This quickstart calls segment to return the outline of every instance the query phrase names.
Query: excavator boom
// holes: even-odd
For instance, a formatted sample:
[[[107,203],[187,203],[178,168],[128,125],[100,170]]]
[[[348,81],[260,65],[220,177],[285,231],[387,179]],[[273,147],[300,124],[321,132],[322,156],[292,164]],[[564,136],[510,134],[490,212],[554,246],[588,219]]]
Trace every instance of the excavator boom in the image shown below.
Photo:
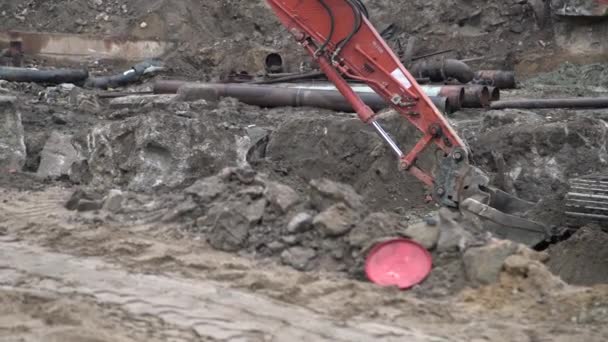
[[[402,64],[399,59],[368,20],[365,6],[358,0],[267,0],[279,19],[300,45],[304,47],[316,61],[321,69],[355,110],[362,121],[372,126],[398,157],[400,169],[409,172],[431,188],[434,200],[442,206],[472,213],[487,223],[488,227],[500,236],[535,245],[546,238],[546,227],[511,214],[515,211],[530,208],[531,204],[520,200],[490,186],[488,177],[480,170],[469,163],[469,151],[460,137]],[[384,130],[376,119],[376,115],[362,100],[346,81],[345,77],[364,82],[421,132],[422,136],[410,151],[406,151]],[[433,145],[444,153],[433,175],[416,164],[418,157]]]

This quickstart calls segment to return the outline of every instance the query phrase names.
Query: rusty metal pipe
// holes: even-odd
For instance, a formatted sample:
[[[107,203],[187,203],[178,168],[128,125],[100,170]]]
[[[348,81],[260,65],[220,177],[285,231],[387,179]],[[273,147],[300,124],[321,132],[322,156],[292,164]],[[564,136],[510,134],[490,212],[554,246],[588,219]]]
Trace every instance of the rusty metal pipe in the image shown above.
[[[82,83],[87,79],[89,75],[87,70],[71,69],[63,69],[41,70],[25,68],[9,67],[0,67],[0,79],[12,82],[30,82],[46,84],[54,84],[71,83],[78,84]]]
[[[465,100],[465,90],[463,86],[448,85],[444,86],[422,85],[420,86],[427,96],[436,96],[447,97],[450,101],[451,104],[456,110],[461,109]]]
[[[436,82],[444,81],[450,78],[456,79],[464,84],[469,82],[474,79],[475,74],[467,64],[458,60],[450,59],[443,59],[445,60],[425,61],[415,63],[411,68],[412,75],[418,78],[430,78],[431,81]]]
[[[515,74],[513,71],[491,70],[482,70],[475,73],[474,83],[483,85],[492,86],[501,89],[511,89],[516,88]]]
[[[314,107],[343,112],[354,112],[353,108],[337,90],[327,90],[313,89],[291,88],[261,85],[204,83],[187,83],[178,89],[178,99],[185,101],[204,99],[210,101],[216,101],[225,97],[233,97],[246,104],[269,108],[276,107]],[[360,92],[358,94],[366,105],[376,112],[390,107],[380,96],[372,92]],[[431,97],[431,99],[441,111],[449,113],[453,110],[447,98],[441,97]]]
[[[601,97],[599,98],[573,98],[551,99],[528,99],[506,100],[494,102],[490,105],[492,109],[504,109],[508,108],[527,109],[565,108],[579,109],[592,108],[608,108],[608,97]]]
[[[464,87],[464,100],[462,106],[464,108],[484,108],[489,106],[490,102],[490,93],[488,87],[480,85],[474,86],[468,86]]]
[[[500,99],[500,89],[495,87],[488,87],[488,88],[490,95],[490,101],[492,102],[501,100]]]

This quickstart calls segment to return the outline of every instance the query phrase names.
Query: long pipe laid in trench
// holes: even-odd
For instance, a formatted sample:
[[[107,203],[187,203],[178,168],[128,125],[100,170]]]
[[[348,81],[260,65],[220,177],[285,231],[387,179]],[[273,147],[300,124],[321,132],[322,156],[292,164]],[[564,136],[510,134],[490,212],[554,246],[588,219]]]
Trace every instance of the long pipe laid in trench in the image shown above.
[[[490,105],[492,109],[505,109],[509,108],[518,109],[540,109],[563,108],[581,109],[588,108],[608,108],[608,98],[604,97],[597,98],[573,98],[551,99],[526,99],[506,100],[494,102]]]
[[[181,100],[190,101],[201,99],[212,101],[225,97],[233,97],[246,104],[264,107],[315,107],[344,112],[353,112],[353,108],[338,90],[302,89],[260,85],[240,84],[202,83],[190,83],[179,87],[178,96]],[[372,110],[377,111],[388,108],[389,104],[376,93],[359,92],[358,94],[362,99]],[[452,109],[447,98],[443,97],[430,97],[437,108],[445,113],[451,113]]]
[[[443,100],[439,103],[442,110],[445,108],[445,112],[449,114],[461,108],[465,99],[468,90],[468,102],[466,102],[470,108],[477,108],[486,107],[489,103],[487,88],[479,92],[479,86],[472,86],[475,87],[472,91],[463,86],[429,86],[425,85],[420,86],[427,96],[434,98],[437,97],[448,97],[448,102],[446,107],[443,106]],[[182,85],[203,84],[201,83],[174,80],[159,80],[154,83],[153,90],[155,94],[174,94]],[[337,91],[334,85],[325,81],[326,82],[284,83],[275,85],[272,89],[279,87],[282,89],[291,88],[313,90],[328,90]],[[354,84],[352,86],[353,90],[359,94],[368,94],[372,93],[378,96],[371,88],[366,85]]]

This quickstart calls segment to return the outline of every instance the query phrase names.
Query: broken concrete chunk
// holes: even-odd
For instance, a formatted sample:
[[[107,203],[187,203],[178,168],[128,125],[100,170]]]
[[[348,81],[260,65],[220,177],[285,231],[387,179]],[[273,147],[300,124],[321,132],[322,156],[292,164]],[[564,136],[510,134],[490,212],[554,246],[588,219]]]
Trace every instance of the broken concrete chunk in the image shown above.
[[[208,241],[214,248],[228,252],[235,252],[243,248],[247,240],[249,233],[250,224],[248,219],[234,208],[226,207],[214,210],[208,214],[207,223],[212,223],[212,227],[208,235]]]
[[[250,223],[257,223],[261,221],[265,211],[268,202],[264,197],[258,200],[245,207],[244,211],[244,215],[246,216]]]
[[[356,223],[356,226],[350,232],[348,236],[348,241],[350,245],[354,247],[363,248],[371,242],[381,238],[394,237],[399,236],[400,225],[397,218],[385,213],[372,213],[360,222]]]
[[[355,209],[359,209],[363,207],[363,197],[360,195],[349,185],[336,182],[324,178],[324,179],[313,180],[309,183],[313,190],[311,200],[314,207],[318,210],[323,210],[337,202],[342,202],[346,204],[351,208]]]
[[[498,281],[500,273],[507,258],[518,251],[518,245],[510,241],[496,241],[487,246],[475,248],[471,248],[466,251],[463,257],[466,275],[469,281],[477,285],[486,285],[494,283]]]
[[[287,232],[293,234],[297,233],[301,233],[309,230],[312,226],[313,222],[313,218],[310,214],[306,213],[299,213],[293,217],[287,226]]]
[[[16,98],[11,96],[0,96],[0,171],[14,170],[15,171],[21,171],[26,162],[26,150],[24,132],[20,112],[16,109],[15,104]]]
[[[439,211],[439,227],[440,235],[437,244],[437,250],[440,252],[463,251],[474,241],[474,236],[460,225],[455,219],[457,214],[452,212],[449,209],[443,208]]]
[[[359,220],[360,218],[359,214],[351,209],[343,203],[337,203],[316,216],[313,221],[314,226],[325,235],[334,237],[343,235],[349,232]]]
[[[404,233],[405,236],[422,245],[427,249],[433,249],[437,244],[439,240],[440,232],[439,226],[436,224],[434,225],[428,224],[427,220],[422,222],[418,223],[408,226]]]
[[[286,213],[292,207],[300,201],[299,196],[295,190],[286,185],[275,182],[268,182],[266,185],[265,195],[269,202],[279,208],[281,212]]]
[[[131,95],[117,98],[113,99],[109,102],[110,108],[114,109],[133,108],[139,108],[145,105],[151,105],[154,107],[162,107],[167,105],[174,101],[176,95],[170,94],[171,95],[164,94],[162,95]]]
[[[122,208],[122,205],[125,197],[122,191],[115,189],[111,189],[109,192],[104,201],[103,209],[110,212],[115,213],[119,212]]]
[[[227,186],[222,180],[219,176],[212,176],[197,181],[191,186],[185,189],[186,194],[194,195],[200,199],[206,202],[212,200],[227,190]]]
[[[94,193],[90,193],[85,191],[81,189],[77,189],[69,198],[65,205],[66,209],[71,210],[87,211],[88,210],[96,210],[100,209],[103,205],[103,197]],[[90,207],[92,209],[86,209]],[[83,203],[81,206],[81,202]]]
[[[73,164],[81,162],[76,148],[72,144],[72,135],[65,135],[55,131],[54,130],[49,137],[41,153],[41,158],[40,165],[37,172],[37,176],[44,178],[58,178],[64,176],[69,176],[73,165]]]
[[[300,271],[308,271],[311,267],[311,261],[316,257],[316,253],[313,249],[296,246],[284,251],[281,255],[281,259],[283,263],[292,267]]]

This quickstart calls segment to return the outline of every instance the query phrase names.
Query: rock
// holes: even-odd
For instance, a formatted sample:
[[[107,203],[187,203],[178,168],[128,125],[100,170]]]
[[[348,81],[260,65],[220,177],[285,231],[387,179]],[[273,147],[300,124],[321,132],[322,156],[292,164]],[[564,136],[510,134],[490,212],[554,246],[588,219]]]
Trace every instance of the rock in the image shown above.
[[[405,236],[420,244],[429,250],[434,248],[437,244],[439,240],[440,233],[440,229],[438,224],[430,224],[427,220],[422,222],[418,223],[408,226],[404,233]]]
[[[234,136],[217,129],[211,118],[202,115],[199,119],[191,119],[177,116],[172,113],[151,111],[145,115],[139,115],[120,121],[93,127],[87,136],[80,139],[79,149],[88,155],[88,164],[91,177],[91,186],[114,186],[119,185],[126,190],[148,192],[161,188],[173,188],[182,186],[190,179],[202,178],[215,174],[227,165],[235,165]]]
[[[357,210],[363,208],[363,197],[358,194],[351,186],[345,184],[334,182],[328,179],[322,178],[324,179],[313,180],[309,183],[312,188],[311,202],[317,210],[323,210],[338,202],[342,202],[346,204],[351,208]]]
[[[275,182],[269,182],[266,184],[265,195],[270,203],[279,208],[282,213],[286,213],[289,209],[299,202],[299,196],[295,190],[286,185]]]
[[[316,257],[316,253],[313,249],[296,246],[284,251],[281,255],[281,259],[283,263],[292,267],[300,271],[308,271],[311,267],[311,261]]]
[[[371,241],[375,241],[379,239],[398,236],[401,227],[397,218],[385,213],[372,213],[360,222],[357,222],[355,227],[350,232],[348,236],[348,241],[351,246],[359,248],[365,248]]]
[[[343,203],[339,203],[332,206],[319,214],[314,218],[313,223],[314,227],[320,231],[326,236],[330,236],[334,237],[343,235],[349,232],[359,220],[360,218],[359,214],[351,209]]]
[[[96,194],[87,192],[81,189],[77,189],[69,198],[65,205],[66,209],[71,210],[87,211],[85,210],[81,210],[78,208],[86,209],[87,207],[94,208],[89,210],[95,210],[99,209],[103,206],[103,201],[102,197]],[[99,203],[99,208],[98,207],[92,203]],[[85,204],[80,205],[81,201]]]
[[[122,208],[123,200],[124,202],[125,197],[122,191],[115,189],[109,190],[109,192],[104,201],[103,209],[110,212],[115,213],[119,212]]]
[[[278,241],[273,241],[269,243],[268,242],[267,246],[269,250],[276,253],[277,252],[281,251],[285,248],[285,244],[282,243]]]
[[[298,244],[299,240],[298,236],[296,235],[286,235],[285,237],[284,235],[281,239],[284,243],[290,245],[294,245]]]
[[[103,201],[98,201],[83,199],[81,199],[78,203],[76,207],[76,210],[80,212],[91,211],[100,210],[103,206]]]
[[[476,285],[485,285],[492,284],[498,281],[500,273],[507,258],[518,251],[518,244],[503,239],[502,241],[497,241],[487,246],[475,248],[471,248],[466,251],[463,257],[463,261],[466,275],[469,281]]]
[[[16,98],[11,96],[0,96],[0,173],[8,170],[21,171],[26,161],[26,151],[24,131],[20,112],[16,109],[15,104]]]
[[[305,232],[312,228],[313,218],[310,214],[306,213],[299,213],[292,218],[288,224],[286,229],[288,233],[292,234]]]
[[[80,162],[80,158],[78,153],[72,142],[72,135],[65,135],[55,131],[54,130],[49,137],[41,153],[41,158],[40,165],[37,172],[37,176],[44,178],[58,178],[64,176],[69,176],[73,165]]]
[[[197,181],[191,186],[185,189],[185,193],[193,195],[205,202],[208,202],[214,199],[227,190],[227,186],[222,180],[219,176],[212,176]]]
[[[449,209],[443,208],[439,212],[439,239],[437,243],[437,249],[439,252],[464,251],[474,240],[474,236],[463,228],[455,219],[457,214],[451,212]]]
[[[162,108],[167,106],[173,102],[176,96],[177,95],[171,94],[163,94],[161,95],[133,95],[121,97],[110,100],[109,104],[111,109],[121,109],[126,108],[133,109],[141,107],[146,105],[150,105],[156,108]]]
[[[242,213],[238,211],[236,206],[225,206],[221,205],[213,207],[207,215],[206,224],[211,226],[208,236],[209,243],[216,249],[228,252],[235,252],[243,248],[248,238],[250,225],[249,220]]]
[[[244,215],[246,216],[250,223],[259,223],[262,219],[268,202],[264,197],[258,200],[245,207],[244,211]]]

